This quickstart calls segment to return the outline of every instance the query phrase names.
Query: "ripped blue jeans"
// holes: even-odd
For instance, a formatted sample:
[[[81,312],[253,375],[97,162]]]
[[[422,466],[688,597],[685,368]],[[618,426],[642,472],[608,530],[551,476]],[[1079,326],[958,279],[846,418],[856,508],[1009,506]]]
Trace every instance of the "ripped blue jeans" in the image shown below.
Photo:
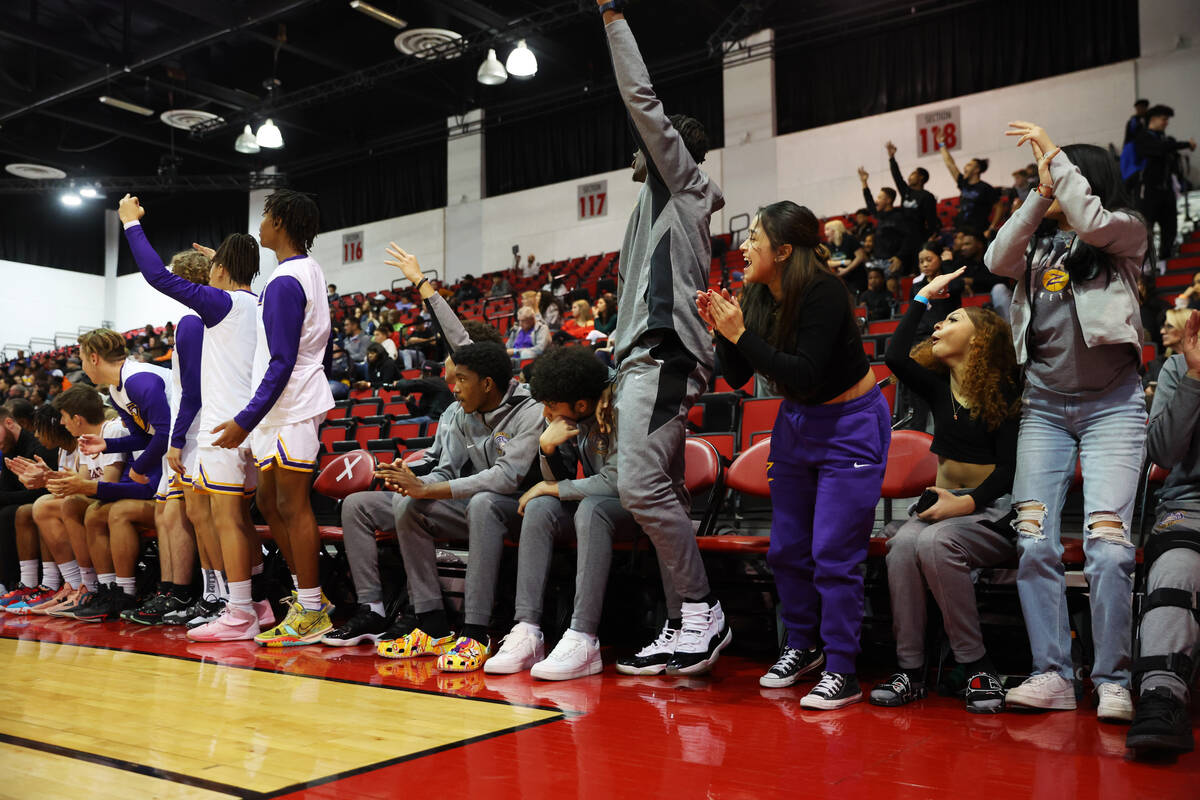
[[[1091,675],[1095,683],[1110,682],[1129,687],[1132,580],[1136,554],[1130,538],[1130,526],[1143,456],[1147,413],[1141,384],[1136,374],[1105,394],[1082,397],[1062,395],[1028,384],[1024,393],[1013,496],[1019,558],[1018,591],[1032,650],[1034,674],[1055,671],[1070,681],[1073,671],[1061,541],[1061,513],[1079,456],[1083,475],[1085,575],[1089,588],[1095,656]],[[1120,523],[1117,527],[1097,523]]]

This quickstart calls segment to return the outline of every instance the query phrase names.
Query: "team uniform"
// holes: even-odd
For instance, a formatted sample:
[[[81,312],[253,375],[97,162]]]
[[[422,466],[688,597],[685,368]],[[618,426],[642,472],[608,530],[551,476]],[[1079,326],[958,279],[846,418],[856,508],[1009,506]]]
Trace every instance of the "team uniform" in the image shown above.
[[[162,477],[171,427],[170,390],[170,372],[160,367],[127,359],[122,366],[118,383],[109,387],[109,397],[124,426],[125,434],[114,438],[105,437],[106,452],[133,454],[119,483],[98,483],[96,497],[104,502],[125,499],[154,499]],[[134,471],[145,477],[148,481],[144,484],[133,481],[128,474]]]
[[[86,472],[87,479],[99,481],[102,477],[105,467],[114,464],[123,464],[128,460],[125,453],[121,452],[106,451],[95,455],[84,455],[77,450],[69,456],[73,463],[69,468],[75,471]],[[120,419],[112,419],[104,422],[101,429],[101,436],[106,440],[116,440],[128,435],[128,430]],[[122,479],[126,479],[128,469],[124,469]],[[60,468],[64,461],[60,461]],[[62,455],[60,450],[60,459]]]
[[[184,475],[179,475],[165,463],[155,499],[159,502],[183,499],[183,487],[191,485],[195,472],[197,436],[200,425],[199,410],[201,406],[201,355],[203,351],[204,326],[196,314],[187,314],[180,318],[176,328],[171,371],[172,390],[171,401],[172,420],[170,446],[181,450],[181,460],[184,465]]]

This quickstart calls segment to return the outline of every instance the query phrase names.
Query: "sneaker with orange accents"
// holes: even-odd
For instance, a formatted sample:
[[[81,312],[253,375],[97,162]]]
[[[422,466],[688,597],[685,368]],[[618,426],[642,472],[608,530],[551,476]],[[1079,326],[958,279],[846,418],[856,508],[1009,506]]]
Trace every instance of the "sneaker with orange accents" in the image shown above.
[[[33,591],[27,594],[20,600],[9,605],[5,609],[7,613],[22,616],[31,614],[35,608],[48,604],[54,597],[58,590],[49,588],[44,585],[38,585]]]
[[[431,637],[419,628],[415,628],[410,632],[397,638],[381,640],[377,644],[377,653],[383,657],[396,659],[415,658],[430,656],[441,656],[451,651],[456,643],[456,638],[453,632],[444,637],[436,638]]]
[[[36,590],[36,586],[30,587],[23,584],[18,584],[15,588],[7,592],[0,596],[0,608],[7,608],[8,606],[21,601],[27,596]]]
[[[52,595],[48,602],[35,606],[31,608],[31,613],[48,615],[56,608],[64,603],[71,595],[74,590],[68,584],[64,583],[61,588]]]
[[[437,663],[438,669],[444,672],[470,672],[481,669],[490,655],[490,643],[482,643],[469,637],[459,637],[450,651],[440,656]]]

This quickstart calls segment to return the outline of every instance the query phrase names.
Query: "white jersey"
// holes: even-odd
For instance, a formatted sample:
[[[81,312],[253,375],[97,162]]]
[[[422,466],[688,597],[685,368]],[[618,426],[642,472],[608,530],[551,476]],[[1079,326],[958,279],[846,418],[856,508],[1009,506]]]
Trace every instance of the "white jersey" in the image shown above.
[[[73,472],[77,472],[79,468],[79,462],[78,464],[79,454],[77,448],[70,451],[60,448],[58,450],[58,458],[57,462],[59,470]]]
[[[140,382],[137,376],[145,374],[156,376],[162,381],[167,397],[168,404],[173,403],[172,372],[159,366],[127,359],[121,369],[121,386],[109,385],[109,396],[118,412],[128,416],[139,429],[151,435],[156,433],[152,424],[146,420],[136,399],[130,396],[130,381]]]
[[[256,343],[259,320],[258,296],[246,290],[228,292],[233,304],[225,317],[213,327],[206,328],[201,363],[201,381],[203,405],[199,414],[200,428],[198,443],[207,447],[218,437],[210,432],[217,426],[233,418],[247,406],[257,385],[252,379],[255,367]]]
[[[77,469],[87,471],[88,480],[101,480],[105,467],[114,464],[125,464],[127,454],[119,452],[110,452],[106,451],[94,456],[81,454],[77,455]],[[100,436],[106,439],[120,438],[130,433],[120,419],[112,419],[103,423]],[[131,458],[134,454],[128,454]]]
[[[323,414],[335,405],[324,369],[324,360],[330,336],[331,326],[325,277],[318,263],[309,254],[281,262],[263,289],[263,298],[267,295],[271,283],[286,277],[294,278],[303,290],[306,300],[301,327],[301,334],[295,366],[281,394],[259,423],[264,426],[278,427],[310,419]],[[263,316],[263,300],[261,296],[258,305],[257,339],[253,365],[252,384],[256,392],[268,368],[271,359]]]

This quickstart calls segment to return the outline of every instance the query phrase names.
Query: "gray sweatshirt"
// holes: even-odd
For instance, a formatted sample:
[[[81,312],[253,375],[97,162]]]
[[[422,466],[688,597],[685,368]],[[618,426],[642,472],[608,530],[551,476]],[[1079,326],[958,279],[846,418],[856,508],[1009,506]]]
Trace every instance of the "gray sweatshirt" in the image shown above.
[[[1049,163],[1055,196],[1069,225],[1085,243],[1101,249],[1113,260],[1113,277],[1109,282],[1103,269],[1096,278],[1073,286],[1074,302],[1084,342],[1089,347],[1105,344],[1128,344],[1139,363],[1141,358],[1142,326],[1136,283],[1146,253],[1147,235],[1145,224],[1127,212],[1105,210],[1076,166],[1062,152]],[[1051,202],[1037,193],[1031,193],[1015,214],[998,230],[995,241],[985,254],[984,262],[993,273],[1017,280],[1010,316],[1018,364],[1025,364],[1028,359],[1026,338],[1031,319],[1030,305],[1025,287],[1026,255],[1030,241]],[[1035,266],[1053,267],[1051,252],[1040,250],[1035,255]]]
[[[1158,494],[1158,513],[1168,511],[1200,511],[1200,424],[1200,381],[1187,375],[1188,368],[1184,355],[1174,355],[1168,358],[1160,372],[1151,410],[1146,440],[1147,450],[1152,462],[1170,471]]]
[[[688,351],[701,363],[712,367],[712,340],[694,305],[697,291],[707,290],[711,258],[710,219],[713,212],[722,208],[725,201],[720,188],[699,168],[669,120],[653,90],[648,72],[628,24],[622,18],[605,25],[618,86],[629,115],[635,139],[646,159],[648,174],[629,222],[620,253],[619,315],[613,338],[615,359],[619,362],[646,332],[674,331]]]
[[[617,437],[600,432],[595,415],[577,422],[579,436],[560,445],[552,455],[547,457],[539,446],[540,463],[543,480],[557,482],[559,500],[576,502],[588,496],[618,496],[617,485]],[[581,479],[574,478],[580,464],[585,477]]]

